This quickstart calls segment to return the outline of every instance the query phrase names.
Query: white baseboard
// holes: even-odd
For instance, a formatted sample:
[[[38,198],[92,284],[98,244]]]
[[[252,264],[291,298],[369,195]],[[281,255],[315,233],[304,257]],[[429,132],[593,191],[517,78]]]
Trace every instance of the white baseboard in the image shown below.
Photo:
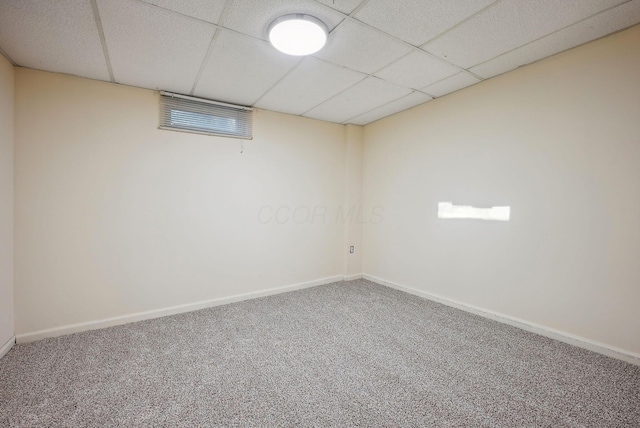
[[[105,328],[145,320],[183,313],[232,303],[277,294],[303,289],[325,284],[342,281],[345,276],[339,275],[307,282],[236,295],[164,308],[104,319],[62,326],[26,333],[16,334],[16,343],[23,343],[80,332]]]
[[[368,274],[364,274],[363,278],[378,284],[399,290],[449,306],[516,327],[575,346],[628,362],[632,364],[640,366],[640,354],[635,353],[619,348],[599,342],[517,318],[479,307],[454,300],[438,295],[397,284]]]
[[[0,358],[4,357],[14,345],[16,342],[16,338],[15,336],[11,338],[0,348]]]
[[[361,273],[358,274],[344,275],[344,281],[350,281],[354,280],[363,279],[363,274]]]

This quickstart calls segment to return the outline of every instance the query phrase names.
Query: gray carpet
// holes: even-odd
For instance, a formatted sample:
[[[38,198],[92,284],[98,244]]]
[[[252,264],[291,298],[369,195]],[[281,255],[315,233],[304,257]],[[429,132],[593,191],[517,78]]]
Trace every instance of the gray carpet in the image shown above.
[[[169,317],[15,346],[0,362],[0,426],[86,427],[91,426],[262,426],[352,426],[623,427],[640,426],[640,368],[363,280],[333,284]]]

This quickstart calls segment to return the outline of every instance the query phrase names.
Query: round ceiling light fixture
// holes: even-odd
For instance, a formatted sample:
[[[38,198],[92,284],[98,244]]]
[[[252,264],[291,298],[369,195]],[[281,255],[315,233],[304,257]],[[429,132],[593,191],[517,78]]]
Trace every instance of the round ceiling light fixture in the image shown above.
[[[325,45],[328,32],[326,25],[318,19],[310,15],[302,14],[290,14],[279,17],[271,23],[268,29],[269,40],[274,47],[284,53],[296,56],[310,55],[318,51]]]

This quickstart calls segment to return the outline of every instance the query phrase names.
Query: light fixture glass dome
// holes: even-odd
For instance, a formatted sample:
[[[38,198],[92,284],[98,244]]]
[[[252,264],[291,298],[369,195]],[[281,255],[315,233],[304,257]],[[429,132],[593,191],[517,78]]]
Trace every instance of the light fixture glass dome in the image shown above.
[[[271,23],[268,30],[269,40],[274,47],[284,53],[297,56],[309,55],[318,51],[323,47],[326,42],[327,36],[327,28],[323,22],[312,16],[304,14],[290,14],[278,18]]]

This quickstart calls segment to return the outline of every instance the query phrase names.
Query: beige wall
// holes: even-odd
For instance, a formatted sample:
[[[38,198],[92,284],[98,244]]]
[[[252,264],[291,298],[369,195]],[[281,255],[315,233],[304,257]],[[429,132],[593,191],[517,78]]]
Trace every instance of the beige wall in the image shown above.
[[[16,69],[16,330],[19,334],[268,289],[343,274],[344,225],[333,217],[345,200],[346,148],[344,126],[260,110],[254,114],[254,141],[245,142],[243,155],[240,140],[157,130],[158,94],[151,91],[26,69]]]
[[[364,272],[381,279],[535,323],[635,353],[640,353],[640,26],[550,58],[364,127],[364,208],[384,206],[384,220],[378,224],[364,224]],[[438,220],[436,207],[439,200],[485,207],[500,205],[511,205],[511,221],[507,223],[472,220]]]
[[[343,211],[346,229],[345,234],[344,252],[345,256],[345,276],[350,277],[356,277],[362,275],[362,256],[363,252],[362,239],[363,224],[366,214],[363,210],[362,201],[362,171],[363,127],[355,125],[346,125],[344,130],[346,137],[346,194],[345,208]],[[349,252],[352,245],[354,248],[354,253]]]
[[[13,174],[14,130],[14,67],[0,54],[0,349],[14,336],[14,312],[13,303],[14,299],[13,268]]]
[[[11,301],[11,232],[15,231],[15,332],[23,334],[337,276],[366,274],[636,353],[640,352],[640,284],[640,191],[640,77],[640,26],[499,77],[364,127],[344,126],[259,110],[254,114],[254,141],[245,142],[229,139],[157,130],[158,95],[151,91],[26,69],[15,70],[15,230],[12,226],[12,181],[12,116],[13,84],[13,68],[5,62],[0,63],[0,122],[0,162],[0,224],[2,260],[0,304]],[[436,219],[438,201],[480,206],[511,205],[512,217],[508,223]],[[13,334],[11,304],[0,315],[0,334]],[[356,255],[348,254],[348,246],[356,245]]]

